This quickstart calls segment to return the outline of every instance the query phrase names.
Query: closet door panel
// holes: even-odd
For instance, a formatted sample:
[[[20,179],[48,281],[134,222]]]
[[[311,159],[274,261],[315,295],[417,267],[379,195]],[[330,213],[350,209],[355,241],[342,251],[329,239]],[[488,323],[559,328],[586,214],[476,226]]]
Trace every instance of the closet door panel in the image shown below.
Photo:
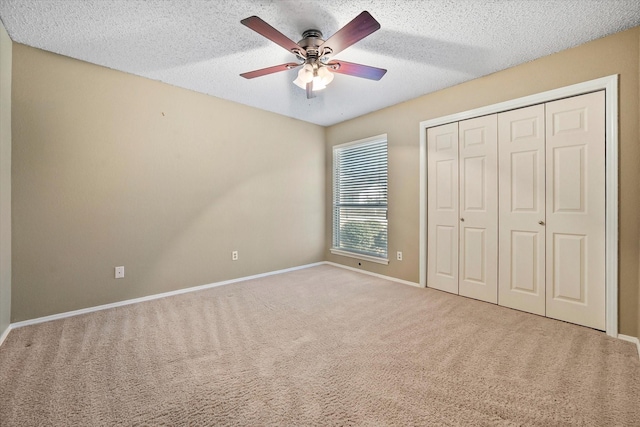
[[[427,129],[428,184],[428,208],[427,213],[428,233],[427,286],[458,294],[458,177],[459,173],[458,160],[458,123],[453,123],[433,128]]]
[[[463,121],[459,123],[460,205],[459,223],[460,229],[459,294],[492,303],[497,303],[497,264],[498,260],[497,237],[498,218],[497,171],[497,114]]]
[[[499,173],[499,304],[508,307],[545,316],[545,141],[545,120],[544,105],[537,105],[498,114]]]
[[[598,329],[605,330],[605,128],[604,91],[547,103],[546,108],[547,167],[546,176],[547,193],[546,204],[547,216],[546,255],[546,314],[550,317]]]

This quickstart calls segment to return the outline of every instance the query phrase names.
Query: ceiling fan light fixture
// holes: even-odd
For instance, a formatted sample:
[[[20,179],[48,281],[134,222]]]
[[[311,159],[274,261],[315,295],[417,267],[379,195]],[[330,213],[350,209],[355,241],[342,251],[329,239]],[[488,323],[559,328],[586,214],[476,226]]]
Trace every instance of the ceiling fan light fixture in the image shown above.
[[[322,66],[317,69],[313,78],[313,91],[324,90],[328,84],[333,80],[334,76],[326,67]]]
[[[313,79],[314,73],[314,68],[311,63],[306,63],[303,68],[299,71],[299,77],[301,77],[305,82],[309,82]]]
[[[306,89],[306,83],[301,80],[300,78],[296,78],[293,82],[295,85],[302,89]]]
[[[323,66],[318,69],[317,73],[318,77],[320,77],[322,81],[322,82],[325,86],[331,83],[334,77],[334,74],[327,67]]]
[[[317,91],[322,90],[326,88],[326,84],[323,81],[321,77],[317,76],[316,75],[313,79],[312,89],[313,91]]]
[[[304,67],[299,70],[297,78],[292,82],[302,89],[306,89],[306,84],[313,81],[314,77],[314,70],[312,65],[307,63]]]

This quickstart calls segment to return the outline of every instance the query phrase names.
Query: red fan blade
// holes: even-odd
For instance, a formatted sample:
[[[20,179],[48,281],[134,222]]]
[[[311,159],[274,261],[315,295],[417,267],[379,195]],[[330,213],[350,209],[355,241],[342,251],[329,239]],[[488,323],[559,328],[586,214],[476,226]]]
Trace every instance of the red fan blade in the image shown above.
[[[303,64],[293,63],[287,63],[270,67],[240,74],[243,77],[247,79],[251,79],[262,76],[278,72],[290,70],[298,67]]]
[[[284,48],[288,51],[306,58],[305,51],[301,49],[299,45],[284,35],[276,29],[257,16],[253,16],[239,21],[244,25]]]
[[[335,73],[345,74],[368,79],[375,80],[380,80],[388,70],[344,61],[338,60],[330,62],[327,64],[332,70]]]
[[[381,25],[366,11],[364,11],[333,35],[320,46],[318,50],[321,52],[329,47],[330,51],[326,51],[322,56],[326,56],[330,57],[345,49],[350,46],[379,29]]]

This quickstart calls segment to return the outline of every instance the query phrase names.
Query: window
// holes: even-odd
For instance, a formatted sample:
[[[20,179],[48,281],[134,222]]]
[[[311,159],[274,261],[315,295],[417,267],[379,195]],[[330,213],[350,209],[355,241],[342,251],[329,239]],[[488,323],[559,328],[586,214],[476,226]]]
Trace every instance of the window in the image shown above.
[[[354,257],[376,262],[387,264],[387,208],[387,134],[336,146],[333,150],[333,244],[332,253]]]

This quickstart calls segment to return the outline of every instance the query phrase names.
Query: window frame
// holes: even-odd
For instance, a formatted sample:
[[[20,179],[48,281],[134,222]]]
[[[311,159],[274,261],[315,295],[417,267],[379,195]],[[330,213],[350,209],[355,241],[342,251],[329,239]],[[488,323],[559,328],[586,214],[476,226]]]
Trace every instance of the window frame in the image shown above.
[[[371,262],[388,265],[389,261],[388,256],[389,251],[388,246],[389,227],[388,212],[389,208],[388,201],[388,141],[387,134],[382,134],[367,138],[336,145],[332,147],[332,240],[332,244],[330,250],[332,254],[349,257]],[[338,176],[338,172],[336,162],[337,151],[341,149],[371,144],[378,142],[384,142],[386,146],[387,176],[386,187],[387,196],[386,199],[385,212],[386,224],[385,228],[386,238],[386,256],[377,256],[363,253],[335,246],[336,242],[336,210],[337,210],[335,189]],[[379,205],[376,209],[380,209]]]

